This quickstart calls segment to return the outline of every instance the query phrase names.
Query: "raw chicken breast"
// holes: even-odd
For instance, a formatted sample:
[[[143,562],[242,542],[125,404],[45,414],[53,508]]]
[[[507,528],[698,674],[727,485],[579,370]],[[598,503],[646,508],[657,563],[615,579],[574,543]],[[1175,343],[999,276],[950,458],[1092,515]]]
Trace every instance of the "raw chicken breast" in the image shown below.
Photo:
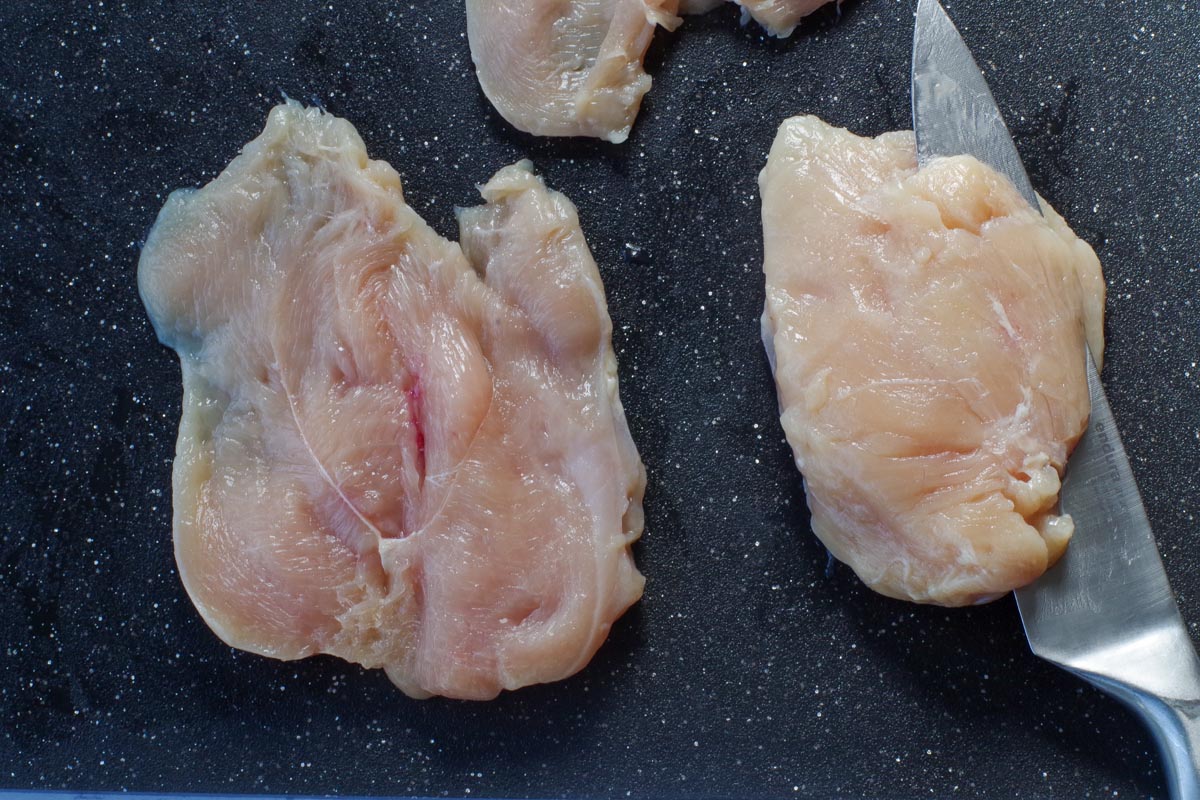
[[[743,9],[742,20],[744,24],[753,19],[765,28],[770,35],[785,38],[793,33],[801,18],[810,14],[832,0],[680,0],[678,13],[682,15],[691,15],[705,13],[727,2],[734,2]]]
[[[642,69],[642,59],[658,24],[672,29],[679,21],[675,15],[679,0],[466,0],[468,40],[481,88],[500,114],[519,130],[546,136],[593,136],[617,143],[625,141],[652,79]]]
[[[771,35],[783,38],[789,37],[794,31],[801,19],[827,4],[831,0],[733,0],[742,7],[744,15],[751,17],[766,29]]]
[[[724,0],[466,0],[468,40],[479,81],[484,93],[505,120],[521,131],[544,136],[591,136],[619,144],[627,139],[643,98],[652,84],[642,67],[642,60],[657,26],[673,29],[681,22],[676,15],[705,13],[721,4]],[[732,0],[743,8],[743,19],[752,17],[774,36],[789,37],[799,20],[831,0]]]
[[[1104,283],[1096,256],[1047,205],[1044,219],[999,175],[971,157],[943,158],[918,171],[912,133],[902,131],[867,140],[811,117],[796,117],[782,124],[761,177],[766,288],[764,337],[775,371],[784,430],[803,472],[814,531],[836,558],[848,564],[871,588],[893,597],[953,606],[986,601],[1035,580],[1061,555],[1072,533],[1072,521],[1054,511],[1067,456],[1085,428],[1090,405],[1085,377],[1085,337],[1097,359],[1101,356]]]
[[[207,187],[170,196],[142,252],[138,286],[160,339],[180,353],[185,393],[173,476],[175,549],[181,577],[198,610],[219,637],[236,647],[284,660],[326,652],[386,673],[408,695],[486,699],[504,690],[567,677],[587,664],[617,617],[641,596],[643,582],[629,551],[642,529],[644,472],[623,416],[603,287],[570,201],[544,187],[525,162],[502,170],[481,190],[488,204],[460,215],[463,248],[436,235],[405,202],[398,175],[387,163],[369,160],[361,140],[347,121],[291,103],[273,109],[263,132]]]

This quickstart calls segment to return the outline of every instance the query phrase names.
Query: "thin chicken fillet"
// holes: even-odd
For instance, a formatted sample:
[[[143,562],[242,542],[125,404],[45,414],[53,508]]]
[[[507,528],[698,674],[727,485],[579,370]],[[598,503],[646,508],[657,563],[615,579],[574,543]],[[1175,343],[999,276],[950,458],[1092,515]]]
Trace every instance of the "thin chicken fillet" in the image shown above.
[[[767,294],[762,332],[775,372],[784,430],[804,477],[814,533],[873,589],[893,597],[945,605],[985,602],[1036,579],[1062,554],[1073,531],[1071,519],[1056,512],[1061,472],[1088,419],[1085,342],[1100,359],[1105,288],[1097,257],[1046,204],[1038,215],[1000,175],[971,157],[945,158],[918,170],[910,131],[864,139],[811,117],[795,117],[781,125],[761,180]]]
[[[517,129],[542,136],[591,136],[617,143],[625,141],[652,79],[642,69],[642,59],[657,26],[676,27],[678,0],[466,0],[468,39],[479,82],[485,94],[500,114]]]
[[[466,0],[468,41],[481,89],[503,118],[519,130],[542,136],[588,136],[619,143],[627,140],[643,98],[653,82],[643,69],[643,59],[657,27],[673,30],[680,22],[678,14],[701,14],[721,4],[722,0]],[[743,18],[755,18],[772,36],[790,36],[800,20],[830,0],[735,0],[743,10]]]
[[[160,340],[180,353],[185,393],[173,475],[175,552],[182,579],[199,612],[218,636],[235,647],[285,660],[326,652],[371,668],[381,667],[407,695],[486,699],[503,690],[567,677],[587,664],[614,622],[643,592],[629,549],[642,530],[643,469],[622,413],[603,286],[570,201],[545,187],[525,163],[504,168],[482,190],[486,205],[460,213],[461,247],[440,237],[405,203],[398,175],[387,163],[369,160],[361,140],[348,121],[291,103],[273,109],[263,132],[206,188],[171,195],[148,239],[138,267],[138,286]]]

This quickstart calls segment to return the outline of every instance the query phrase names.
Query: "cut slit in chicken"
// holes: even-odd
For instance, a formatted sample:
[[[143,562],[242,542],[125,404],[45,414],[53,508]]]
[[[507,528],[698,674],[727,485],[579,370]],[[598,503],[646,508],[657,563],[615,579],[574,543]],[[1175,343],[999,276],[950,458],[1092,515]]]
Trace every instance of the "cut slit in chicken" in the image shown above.
[[[999,175],[971,157],[941,159],[918,171],[912,133],[901,132],[865,139],[806,116],[783,123],[761,177],[767,298],[762,329],[777,381],[783,427],[805,480],[814,531],[835,557],[851,566],[870,587],[893,597],[953,606],[987,601],[1034,580],[1062,554],[1072,533],[1071,519],[1056,512],[1059,482],[1068,455],[1085,428],[1089,409],[1084,342],[1101,358],[1104,285],[1097,257],[1047,205],[1044,219]]]
[[[721,0],[481,0],[466,0],[468,40],[481,89],[503,118],[520,130],[541,136],[588,136],[619,143],[626,140],[651,81],[641,65],[657,26],[672,30],[681,22],[677,14],[703,13],[719,5]],[[800,19],[830,0],[736,0],[745,17],[756,19],[773,36],[790,36]]]
[[[396,171],[369,158],[350,123],[290,102],[272,110],[264,132],[208,187],[171,195],[148,239],[139,264],[138,286],[161,341],[180,352],[185,392],[174,470],[174,539],[181,577],[199,612],[218,635],[234,647],[288,660],[326,652],[368,667],[381,667],[409,695],[486,699],[503,690],[567,677],[584,666],[643,586],[629,549],[641,531],[644,472],[623,416],[603,287],[569,200],[546,188],[525,162],[503,169],[482,189],[486,205],[460,212],[461,246],[441,238],[405,203]]]

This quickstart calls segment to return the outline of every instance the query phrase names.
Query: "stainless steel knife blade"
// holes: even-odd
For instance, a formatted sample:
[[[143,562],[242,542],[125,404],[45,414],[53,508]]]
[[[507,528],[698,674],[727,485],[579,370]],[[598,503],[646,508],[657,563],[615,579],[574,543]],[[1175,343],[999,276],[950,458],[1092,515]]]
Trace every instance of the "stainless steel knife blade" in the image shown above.
[[[1085,352],[1091,409],[1088,427],[1068,464],[1061,495],[1062,509],[1075,520],[1076,532],[1061,561],[1033,584],[1015,592],[1029,645],[1037,655],[1082,677],[1132,707],[1148,723],[1163,753],[1172,798],[1200,799],[1200,663],[1169,586],[1139,492],[1092,357]],[[918,0],[912,62],[912,103],[919,164],[924,165],[936,157],[970,154],[1007,177],[1036,210],[1041,207],[1002,116],[971,53],[938,0]]]
[[[1082,677],[1135,709],[1147,722],[1163,753],[1168,785],[1174,798],[1200,799],[1200,662],[1172,593],[1131,468],[1097,372],[1089,354],[1087,371],[1091,409],[1088,426],[1068,465],[1061,493],[1062,509],[1073,517],[1077,531],[1061,560],[1034,583],[1015,592],[1028,643],[1035,654]]]
[[[952,21],[937,0],[918,0],[912,57],[911,79],[912,109],[919,162],[922,166],[937,157],[970,154],[1007,177],[1032,207],[1040,211],[1038,200],[1010,134],[983,75]]]

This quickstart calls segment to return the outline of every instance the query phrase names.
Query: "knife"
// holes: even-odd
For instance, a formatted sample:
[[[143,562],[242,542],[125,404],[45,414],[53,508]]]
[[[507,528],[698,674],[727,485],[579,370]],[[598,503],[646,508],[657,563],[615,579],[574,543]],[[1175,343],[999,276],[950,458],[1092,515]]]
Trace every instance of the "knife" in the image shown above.
[[[1129,706],[1150,728],[1162,753],[1170,796],[1176,800],[1200,800],[1200,663],[1168,582],[1136,483],[1093,359],[1085,353],[1091,409],[1088,426],[1068,464],[1061,492],[1062,510],[1074,518],[1076,533],[1059,562],[1032,584],[1015,592],[1027,639],[1034,654],[1090,682]],[[1002,116],[973,57],[938,0],[918,0],[912,60],[912,107],[919,165],[924,166],[937,157],[970,154],[1009,179],[1035,210],[1041,207]]]

